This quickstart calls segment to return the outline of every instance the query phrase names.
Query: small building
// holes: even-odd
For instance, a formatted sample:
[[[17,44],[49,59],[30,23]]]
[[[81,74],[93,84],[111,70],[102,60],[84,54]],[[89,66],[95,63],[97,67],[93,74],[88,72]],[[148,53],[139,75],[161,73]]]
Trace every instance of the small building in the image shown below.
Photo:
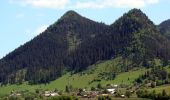
[[[116,84],[114,85],[112,86],[116,88],[119,86]]]
[[[90,93],[90,97],[92,98],[96,98],[94,97],[98,96],[99,92],[97,91],[91,91]]]
[[[51,93],[50,96],[59,96],[59,94],[57,93]]]
[[[125,98],[125,95],[121,95],[122,98]]]
[[[111,84],[109,85],[113,88],[117,88],[119,86],[116,84]]]
[[[107,90],[110,94],[114,94],[115,93],[115,89],[107,89]]]
[[[13,91],[12,90],[10,96],[21,96],[21,93]]]
[[[102,94],[102,96],[109,96],[109,94]]]
[[[55,92],[49,91],[45,91],[45,92],[44,96],[48,97],[53,96],[59,96],[59,94]]]

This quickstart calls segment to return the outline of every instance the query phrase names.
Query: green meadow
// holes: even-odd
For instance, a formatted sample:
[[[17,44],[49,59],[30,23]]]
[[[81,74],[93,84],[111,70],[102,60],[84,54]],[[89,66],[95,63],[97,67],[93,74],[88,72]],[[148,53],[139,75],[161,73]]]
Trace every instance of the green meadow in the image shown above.
[[[111,60],[98,62],[97,64],[91,66],[86,70],[82,72],[74,74],[71,74],[71,72],[69,72],[65,74],[61,77],[53,81],[48,84],[29,85],[28,84],[26,81],[25,83],[18,85],[16,84],[12,85],[8,85],[0,87],[0,95],[3,96],[7,94],[10,94],[11,91],[24,91],[35,92],[36,89],[48,90],[52,90],[56,89],[64,91],[66,85],[72,85],[73,88],[87,88],[96,87],[97,84],[100,83],[103,85],[110,84],[124,84],[129,85],[133,83],[133,81],[146,71],[146,69],[140,69],[132,70],[128,72],[124,72],[117,74],[115,78],[112,80],[107,80],[103,79],[100,77],[99,76],[100,73],[105,73],[110,72],[114,70],[117,70],[118,73],[120,69],[115,69],[118,67],[120,67],[121,63],[122,62],[118,62],[121,60],[121,57],[118,58],[114,59]],[[98,81],[93,81],[95,80],[100,80]]]

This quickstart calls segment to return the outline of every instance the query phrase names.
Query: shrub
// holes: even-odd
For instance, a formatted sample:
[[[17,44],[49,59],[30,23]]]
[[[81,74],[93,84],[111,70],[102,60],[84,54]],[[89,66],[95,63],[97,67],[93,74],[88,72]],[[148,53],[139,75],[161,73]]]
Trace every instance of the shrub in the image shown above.
[[[78,98],[73,96],[54,96],[56,97],[51,97],[47,99],[49,100],[78,100]]]
[[[100,96],[99,95],[98,100],[112,100],[110,96]]]
[[[156,94],[155,91],[151,92],[149,92],[145,90],[140,90],[136,92],[137,96],[141,98],[147,98],[155,100],[169,100],[170,98],[169,94],[168,96],[165,90],[162,91],[162,93]]]
[[[10,96],[8,100],[22,100],[21,97],[15,96]]]
[[[126,91],[126,94],[125,92],[126,97],[130,98],[129,97],[131,96],[131,92],[130,91]]]

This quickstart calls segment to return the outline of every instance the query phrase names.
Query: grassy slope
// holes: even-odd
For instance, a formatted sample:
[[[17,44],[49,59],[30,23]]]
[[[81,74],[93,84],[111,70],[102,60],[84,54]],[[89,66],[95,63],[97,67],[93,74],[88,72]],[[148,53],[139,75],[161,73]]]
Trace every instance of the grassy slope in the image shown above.
[[[164,90],[168,93],[166,94],[170,94],[170,85],[169,84],[167,85],[158,86],[154,88],[150,88],[147,90],[151,91],[155,90],[157,92],[155,93],[160,93]],[[169,74],[170,72],[170,66],[166,66],[165,69]]]
[[[164,90],[168,93],[166,94],[170,94],[170,85],[162,85],[164,86],[160,86],[153,88],[147,89],[150,91],[151,91],[155,90],[157,94],[158,93],[162,93],[162,90]]]
[[[44,85],[45,84],[39,85],[27,85],[27,83],[26,83],[19,85],[9,85],[1,87],[0,88],[0,95],[2,95],[9,94],[12,90],[19,91],[28,90],[32,92],[33,92],[37,89],[49,90],[53,90],[56,88],[60,90],[64,90],[66,85],[70,84],[71,85],[75,88],[82,88],[86,87],[89,88],[93,86],[96,86],[99,82],[93,82],[90,84],[88,83],[96,79],[102,79],[98,77],[98,75],[99,73],[115,71],[115,69],[118,73],[120,70],[121,69],[116,69],[121,67],[121,57],[118,57],[118,58],[106,61],[99,62],[96,64],[88,68],[86,71],[79,73],[71,75],[68,73],[59,78],[54,81],[53,80],[50,84]],[[132,84],[133,81],[140,75],[146,71],[146,69],[137,69],[139,70],[134,70],[129,72],[125,72],[118,74],[114,80],[103,80],[103,78],[100,82],[103,85],[111,83],[114,84]],[[129,77],[129,81],[128,79]]]

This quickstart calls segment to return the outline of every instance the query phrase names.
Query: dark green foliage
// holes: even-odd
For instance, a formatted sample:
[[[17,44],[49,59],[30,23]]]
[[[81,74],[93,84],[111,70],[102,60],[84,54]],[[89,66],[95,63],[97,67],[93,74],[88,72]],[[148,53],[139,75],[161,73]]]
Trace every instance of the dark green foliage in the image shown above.
[[[125,46],[124,44],[125,49],[123,52],[124,56],[129,58],[131,59],[138,65],[144,62],[141,61],[145,61],[143,65],[147,65],[146,61],[148,61],[151,59],[158,57],[161,59],[163,59],[165,61],[169,59],[170,55],[170,53],[168,52],[170,49],[169,41],[161,35],[154,24],[148,18],[148,17],[139,10],[138,9],[134,9],[125,14],[112,25],[114,34],[115,33],[118,33],[123,36],[121,36],[123,41],[121,44],[123,44],[123,42],[125,42]]]
[[[72,11],[69,11],[60,19],[55,23],[47,28],[47,30],[29,42],[10,53],[7,56],[0,60],[0,82],[7,83],[14,83],[18,82],[16,79],[16,74],[18,70],[26,70],[26,72],[23,78],[23,80],[27,81],[31,84],[38,83],[47,83],[53,80],[62,75],[63,70],[67,69],[71,69],[66,66],[70,65],[63,62],[68,58],[67,55],[68,55],[72,52],[73,52],[77,45],[84,41],[86,41],[90,38],[93,38],[93,36],[106,32],[105,30],[109,27],[105,25],[104,24],[95,22],[85,18]],[[77,42],[74,46],[70,45],[70,39],[71,41],[73,37]]]
[[[138,90],[136,93],[139,98],[147,98],[155,100],[169,100],[170,99],[170,95],[167,95],[166,91],[164,90],[163,89],[162,93],[156,94],[155,91],[149,92],[146,90]]]
[[[78,98],[77,97],[69,96],[54,96],[56,97],[51,97],[46,100],[78,100]]]
[[[163,21],[163,22],[158,25],[160,26],[158,26],[161,34],[162,34],[169,39],[170,39],[170,18],[169,20]]]
[[[24,93],[23,91],[23,96],[24,100],[35,100],[33,99],[38,98],[39,94],[38,96],[38,92],[37,94],[33,93],[26,92]],[[36,91],[38,91],[37,89]],[[39,90],[39,92],[40,92],[40,91]]]
[[[110,92],[105,88],[102,92],[102,93],[107,94]]]
[[[151,87],[153,88],[157,87],[156,86],[155,82],[151,82]]]
[[[29,42],[10,53],[7,56],[0,60],[0,81],[2,84],[13,83],[17,83],[21,84],[23,81],[27,81],[31,84],[40,83],[48,83],[53,80],[61,76],[64,72],[68,70],[73,72],[77,72],[82,71],[91,65],[101,60],[105,60],[114,58],[118,56],[123,56],[124,63],[122,67],[122,71],[127,71],[135,67],[142,65],[146,67],[150,67],[148,61],[158,58],[162,60],[164,65],[168,64],[168,60],[170,59],[170,44],[169,40],[160,34],[157,28],[141,10],[137,9],[132,9],[121,17],[116,22],[109,26],[102,23],[98,23],[81,16],[73,11],[69,11],[65,14],[56,22],[52,25],[48,27],[46,31],[41,34],[33,39]],[[109,76],[108,79],[111,80],[115,78],[116,73],[105,73],[105,75]],[[166,72],[161,72],[162,79],[165,79]],[[132,61],[131,65],[126,64],[127,60]]]
[[[69,87],[67,85],[65,88],[65,92],[69,93],[70,91]]]
[[[125,96],[129,98],[132,94],[128,89],[125,93]]]
[[[9,97],[9,100],[22,100],[20,97],[16,96],[13,96]]]
[[[28,96],[24,98],[26,99],[24,100],[34,100],[34,97],[30,96]]]
[[[100,96],[99,95],[98,100],[112,100],[112,98],[108,96]]]
[[[98,83],[97,86],[98,89],[102,89],[102,87],[101,83]]]
[[[167,84],[170,82],[166,79],[168,79],[168,74],[166,70],[160,66],[159,67],[155,67],[153,68],[149,71],[145,72],[146,73],[140,76],[138,76],[140,77],[136,79],[137,84],[138,83],[141,83],[145,81],[144,80],[147,80],[150,84],[151,82],[151,87],[153,88],[157,85]],[[146,83],[148,83],[146,81],[144,82]]]
[[[95,91],[97,89],[95,87],[91,87],[91,91]]]

